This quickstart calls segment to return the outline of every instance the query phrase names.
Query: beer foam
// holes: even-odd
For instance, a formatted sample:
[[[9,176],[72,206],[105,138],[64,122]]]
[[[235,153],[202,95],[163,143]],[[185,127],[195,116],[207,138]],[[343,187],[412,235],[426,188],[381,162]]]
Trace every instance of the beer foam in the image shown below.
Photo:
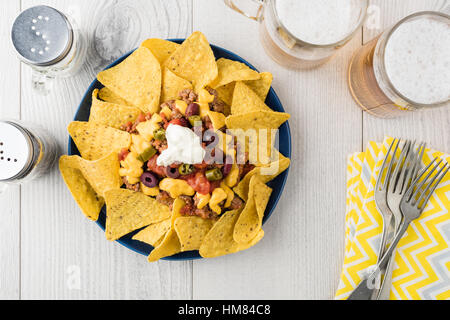
[[[347,35],[353,31],[358,21],[361,5],[355,0],[278,0],[276,3],[276,10],[281,23],[296,37],[309,43],[320,45],[330,44],[338,42],[344,39]]]
[[[447,101],[450,97],[450,25],[442,21],[426,17],[406,22],[398,27],[391,35],[386,45],[385,52],[385,64],[386,72],[393,86],[405,97],[417,103],[426,104],[432,104]]]

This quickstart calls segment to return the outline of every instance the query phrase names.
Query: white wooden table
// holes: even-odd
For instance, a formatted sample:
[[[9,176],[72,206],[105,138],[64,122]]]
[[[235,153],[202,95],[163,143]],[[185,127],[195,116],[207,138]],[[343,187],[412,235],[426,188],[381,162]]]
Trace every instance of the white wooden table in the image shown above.
[[[68,192],[56,167],[49,175],[20,187],[13,187],[0,197],[0,299],[238,299],[242,298],[281,299],[331,299],[337,287],[344,252],[344,226],[346,155],[352,152],[361,151],[369,140],[381,141],[386,134],[423,140],[444,151],[450,152],[450,109],[413,113],[394,120],[381,120],[364,113],[356,106],[349,93],[346,82],[348,61],[353,52],[388,26],[409,13],[426,9],[440,9],[446,0],[373,0],[371,14],[380,14],[380,29],[363,27],[348,45],[339,52],[330,63],[311,71],[295,71],[283,69],[267,57],[259,41],[257,23],[243,17],[227,8],[221,0],[132,0],[144,16],[145,37],[182,38],[197,30],[202,31],[211,42],[235,52],[251,62],[260,70],[273,72],[273,86],[291,117],[293,152],[291,168],[284,194],[272,217],[265,226],[266,236],[257,246],[247,251],[219,258],[184,262],[161,261],[150,265],[145,257],[135,253],[116,243],[107,241],[98,226],[84,217]],[[82,21],[81,27],[91,39],[96,17],[102,13],[102,7],[113,0],[7,0],[0,3],[0,43],[2,48],[0,59],[0,117],[18,118],[40,124],[55,134],[62,152],[66,152],[67,135],[66,126],[71,120],[84,92],[103,64],[91,49],[89,59],[80,74],[72,78],[58,81],[49,96],[38,96],[31,88],[30,69],[19,63],[11,48],[10,31],[12,21],[21,10],[34,5],[45,3],[67,12],[71,11]]]

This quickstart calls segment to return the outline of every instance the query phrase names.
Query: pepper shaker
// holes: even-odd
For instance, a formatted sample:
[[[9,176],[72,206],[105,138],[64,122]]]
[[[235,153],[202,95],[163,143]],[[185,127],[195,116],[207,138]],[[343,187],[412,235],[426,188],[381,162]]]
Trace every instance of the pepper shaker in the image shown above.
[[[80,68],[86,56],[86,44],[84,38],[73,19],[59,11],[49,6],[39,5],[25,10],[18,15],[13,24],[11,33],[12,43],[20,60],[29,65],[33,71],[33,88],[42,94],[49,94],[53,80],[57,77],[66,77],[74,75]]]
[[[58,155],[56,142],[52,136],[45,130],[35,125],[29,124],[24,124],[21,122],[13,120],[0,120],[0,193],[7,184],[20,184],[38,177],[47,172],[52,168]]]

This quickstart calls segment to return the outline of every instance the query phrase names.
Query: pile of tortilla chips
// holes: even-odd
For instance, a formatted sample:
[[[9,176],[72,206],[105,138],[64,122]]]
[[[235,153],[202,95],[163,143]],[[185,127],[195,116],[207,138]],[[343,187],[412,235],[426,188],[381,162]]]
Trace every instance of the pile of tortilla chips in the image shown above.
[[[272,83],[272,75],[266,72],[258,73],[242,63],[222,58],[216,60],[208,42],[202,33],[195,32],[181,44],[159,39],[149,39],[144,41],[139,48],[119,64],[98,74],[97,79],[105,86],[99,90],[95,89],[92,94],[92,101],[89,122],[71,122],[67,129],[82,156],[62,156],[60,160],[60,170],[65,183],[84,214],[91,220],[97,220],[102,207],[106,204],[107,210],[105,235],[108,240],[116,240],[134,231],[133,239],[147,243],[154,247],[147,260],[153,261],[184,251],[199,250],[201,257],[215,257],[244,250],[258,243],[264,235],[262,220],[272,189],[265,184],[275,178],[289,166],[290,160],[277,152],[269,153],[265,159],[255,158],[258,165],[245,176],[232,190],[246,202],[239,210],[226,211],[216,220],[192,216],[183,216],[180,212],[185,204],[181,198],[176,198],[171,209],[154,198],[138,192],[122,188],[122,182],[119,172],[118,152],[131,146],[131,134],[119,129],[122,125],[136,120],[141,113],[159,112],[161,102],[176,98],[182,89],[193,89],[197,92],[206,86],[217,90],[220,99],[227,104],[225,115],[212,111],[208,113],[215,129],[225,126],[231,130],[266,129],[277,129],[289,118],[289,114],[272,111],[264,102]],[[264,139],[268,141],[268,150],[273,150],[273,135],[257,134],[250,146]],[[225,145],[230,137],[223,134],[222,139]]]

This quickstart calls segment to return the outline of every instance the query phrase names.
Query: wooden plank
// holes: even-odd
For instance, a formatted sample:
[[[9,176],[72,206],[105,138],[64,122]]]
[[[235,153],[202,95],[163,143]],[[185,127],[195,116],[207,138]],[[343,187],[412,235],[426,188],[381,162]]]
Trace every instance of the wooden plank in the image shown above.
[[[371,140],[382,141],[383,137],[387,135],[425,141],[433,147],[446,152],[450,152],[450,138],[449,134],[450,120],[450,108],[446,107],[432,110],[428,110],[413,112],[391,120],[379,119],[364,112],[364,144]],[[408,1],[394,0],[373,0],[372,4],[378,6],[381,11],[381,26],[378,32],[372,29],[364,28],[364,42],[369,41],[383,30],[396,22],[405,16],[418,11],[431,10],[438,10],[444,6],[449,1],[433,0],[412,0]]]
[[[4,193],[0,193],[0,204],[1,206],[0,215],[0,299],[16,299],[20,298],[20,186],[12,186],[6,189]],[[0,79],[0,119],[20,119],[20,63],[12,47],[10,34],[12,23],[17,15],[20,11],[20,0],[14,0],[3,4],[0,13],[0,43],[4,45],[0,58],[0,69],[3,75]]]
[[[161,262],[150,264],[145,257],[135,253],[116,243],[107,241],[98,226],[84,217],[70,195],[61,178],[56,167],[50,174],[23,187],[22,204],[22,297],[29,299],[191,299],[192,266],[191,262]],[[80,26],[90,40],[89,57],[81,72],[75,76],[56,82],[53,91],[47,96],[38,96],[31,88],[29,68],[23,68],[22,97],[23,104],[22,113],[24,119],[40,124],[51,132],[56,138],[61,149],[65,154],[68,137],[66,127],[71,120],[84,93],[89,84],[95,77],[95,73],[108,62],[95,57],[96,53],[92,45],[93,30],[99,14],[103,14],[106,5],[119,2],[80,0],[49,0],[40,2],[56,7],[64,12],[72,12],[75,17],[81,19]],[[191,1],[149,1],[142,0],[126,2],[142,14],[142,41],[146,36],[161,37],[182,37],[191,33]],[[35,5],[35,1],[23,0],[23,8]]]
[[[291,114],[290,122],[293,147],[292,163],[285,191],[273,215],[264,227],[266,234],[264,239],[256,246],[244,252],[217,258],[194,261],[193,278],[194,299],[308,299],[331,298],[337,286],[344,246],[345,172],[346,154],[361,149],[361,111],[353,106],[346,82],[346,73],[349,56],[361,43],[361,32],[326,65],[310,71],[295,71],[282,68],[267,57],[259,41],[258,24],[234,12],[219,1],[194,1],[194,12],[193,29],[203,31],[211,43],[219,45],[236,53],[256,66],[259,70],[272,72],[274,76],[273,86],[287,111]]]

